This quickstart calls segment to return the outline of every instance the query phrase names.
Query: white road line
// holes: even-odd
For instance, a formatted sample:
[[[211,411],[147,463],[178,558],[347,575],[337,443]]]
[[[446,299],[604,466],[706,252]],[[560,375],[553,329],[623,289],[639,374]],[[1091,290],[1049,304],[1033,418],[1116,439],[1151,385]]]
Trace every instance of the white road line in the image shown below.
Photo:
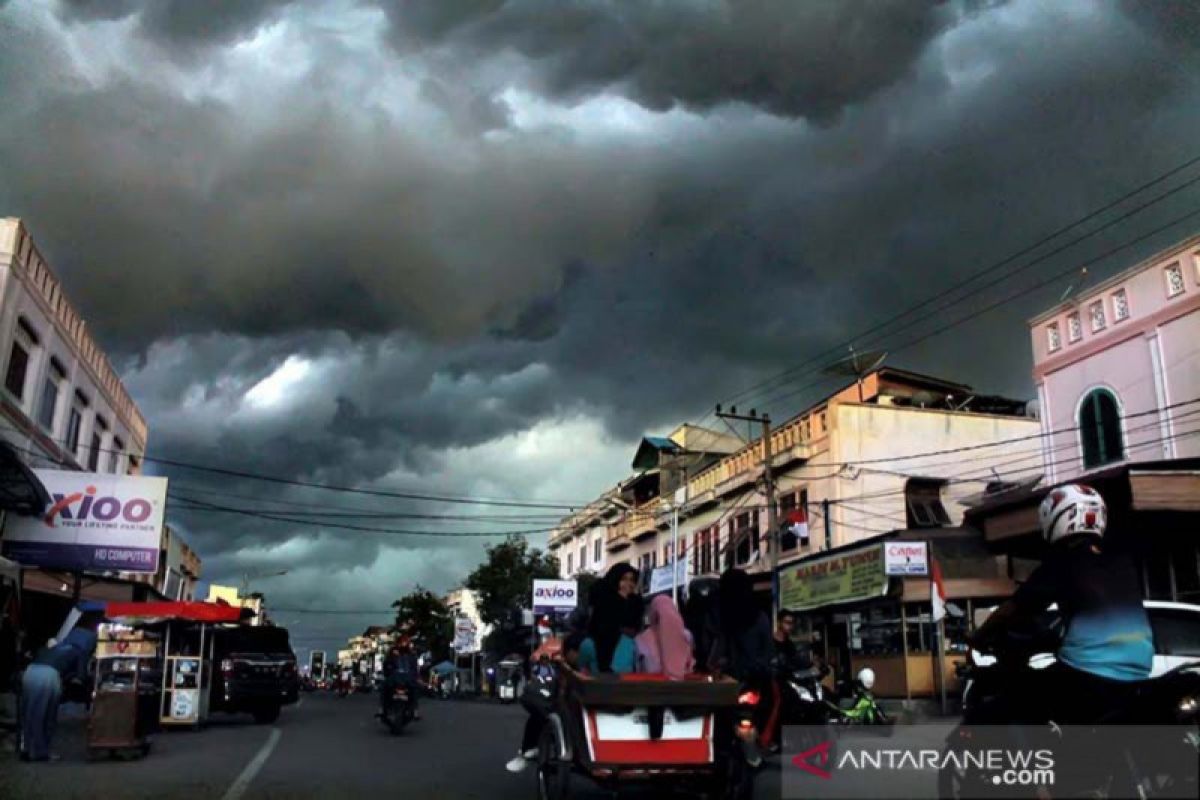
[[[274,727],[265,743],[255,756],[248,764],[223,796],[221,800],[239,800],[262,768],[272,753],[281,737],[281,728]]]

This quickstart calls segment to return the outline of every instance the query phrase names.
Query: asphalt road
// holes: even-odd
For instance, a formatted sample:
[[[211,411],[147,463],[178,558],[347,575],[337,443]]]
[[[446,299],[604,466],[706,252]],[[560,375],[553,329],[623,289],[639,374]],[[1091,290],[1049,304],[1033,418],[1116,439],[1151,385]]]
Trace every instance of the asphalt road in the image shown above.
[[[257,726],[247,717],[216,717],[205,731],[158,733],[151,753],[145,760],[86,762],[82,720],[65,720],[56,747],[63,760],[47,764],[15,763],[8,754],[0,757],[0,798],[85,798],[89,800],[116,798],[177,798],[224,800],[273,800],[277,798],[477,798],[489,800],[531,800],[536,794],[533,768],[518,776],[505,772],[504,763],[515,751],[525,717],[520,707],[485,702],[424,700],[422,707],[424,718],[397,737],[390,736],[374,717],[374,697],[360,694],[343,699],[327,694],[310,694],[285,711],[276,725]],[[780,797],[778,772],[769,768],[760,776],[757,797]],[[608,795],[581,790],[573,796],[588,800]]]

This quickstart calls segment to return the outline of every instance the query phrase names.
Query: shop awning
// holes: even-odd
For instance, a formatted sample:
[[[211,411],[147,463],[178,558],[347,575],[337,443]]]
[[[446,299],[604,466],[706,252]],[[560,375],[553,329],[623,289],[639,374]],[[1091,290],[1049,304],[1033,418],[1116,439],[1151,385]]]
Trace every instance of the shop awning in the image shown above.
[[[33,516],[43,514],[52,501],[49,494],[37,476],[25,465],[11,445],[0,440],[0,510],[23,515]]]
[[[253,616],[252,610],[221,603],[193,602],[118,602],[104,604],[103,611],[107,619],[129,623],[147,623],[173,620],[192,621],[206,623],[236,623]]]

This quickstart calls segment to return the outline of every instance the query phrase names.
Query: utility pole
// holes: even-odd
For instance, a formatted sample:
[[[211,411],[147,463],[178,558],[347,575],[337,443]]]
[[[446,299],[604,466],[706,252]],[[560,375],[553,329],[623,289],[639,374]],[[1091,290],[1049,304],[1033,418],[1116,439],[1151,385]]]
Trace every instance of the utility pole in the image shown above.
[[[760,416],[755,409],[751,409],[748,415],[738,415],[736,407],[731,407],[729,412],[725,412],[717,405],[716,416],[722,419],[761,423],[762,429],[762,440],[763,489],[767,507],[767,536],[769,559],[769,566],[772,583],[772,626],[780,609],[780,595],[778,581],[779,543],[779,526],[775,498],[775,484],[772,467],[771,431],[770,416],[764,413]]]

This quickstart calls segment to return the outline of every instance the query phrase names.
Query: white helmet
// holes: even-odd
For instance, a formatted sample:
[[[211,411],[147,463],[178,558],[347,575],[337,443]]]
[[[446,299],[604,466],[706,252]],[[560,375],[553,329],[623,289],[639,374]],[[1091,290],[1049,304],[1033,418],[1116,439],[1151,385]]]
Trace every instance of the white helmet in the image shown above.
[[[865,689],[869,690],[873,688],[876,678],[874,670],[868,667],[859,671],[857,675],[857,680]]]
[[[1099,537],[1103,537],[1107,523],[1107,512],[1104,500],[1093,488],[1079,484],[1069,484],[1052,489],[1039,506],[1039,520],[1045,542],[1053,544],[1076,534],[1089,534]]]

